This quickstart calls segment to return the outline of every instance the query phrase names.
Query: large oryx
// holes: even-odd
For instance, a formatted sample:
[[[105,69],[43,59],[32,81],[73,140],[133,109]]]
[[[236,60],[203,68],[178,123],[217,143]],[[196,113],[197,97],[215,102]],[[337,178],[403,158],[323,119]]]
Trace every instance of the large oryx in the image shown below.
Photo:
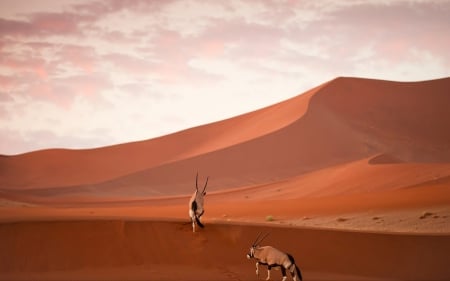
[[[196,222],[202,228],[205,226],[201,223],[200,218],[204,212],[204,197],[206,194],[206,189],[209,177],[207,177],[206,182],[204,186],[203,191],[200,192],[198,188],[198,174],[197,172],[196,179],[196,190],[190,199],[189,204],[189,215],[191,219],[192,222],[193,232],[195,232],[195,226]]]
[[[259,246],[259,242],[260,244],[268,234],[267,234],[260,239],[261,234],[259,234],[254,243],[253,243],[247,256],[248,260],[252,258],[256,259],[256,274],[259,278],[259,264],[266,265],[268,266],[268,272],[266,280],[270,280],[270,271],[272,267],[281,267],[282,274],[283,276],[282,281],[285,281],[287,277],[286,274],[286,269],[289,270],[294,281],[297,281],[297,278],[302,281],[302,276],[300,270],[296,264],[293,257],[289,254],[283,252],[271,246]]]

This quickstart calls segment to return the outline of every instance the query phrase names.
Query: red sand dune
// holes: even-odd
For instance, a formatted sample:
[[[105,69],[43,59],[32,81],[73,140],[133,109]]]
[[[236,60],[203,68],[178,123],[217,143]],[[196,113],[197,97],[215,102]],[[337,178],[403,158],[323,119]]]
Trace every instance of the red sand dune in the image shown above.
[[[85,150],[52,149],[11,156],[0,156],[0,268],[0,280],[18,279],[151,280],[254,280],[254,263],[244,259],[247,248],[260,230],[271,232],[267,243],[291,251],[304,272],[305,280],[358,280],[362,278],[427,280],[450,279],[450,271],[446,264],[450,247],[450,97],[450,78],[419,82],[397,82],[352,78],[337,78],[289,100],[250,113],[150,140]],[[193,191],[196,171],[203,182],[210,175],[205,216],[206,228],[195,234],[191,232],[187,216],[188,195]],[[268,215],[276,219],[272,222],[265,221]]]
[[[0,234],[2,238],[3,250],[13,254],[8,259],[1,257],[0,270],[4,278],[25,276],[34,280],[41,278],[61,280],[85,279],[90,280],[256,280],[254,262],[246,259],[245,254],[259,232],[271,232],[265,242],[291,252],[302,271],[304,280],[373,280],[369,278],[413,280],[437,280],[450,274],[447,260],[450,249],[450,236],[396,234],[382,234],[314,229],[290,228],[240,224],[212,224],[194,235],[189,224],[175,221],[170,222],[146,221],[119,221],[77,221],[21,223],[0,225]],[[281,280],[281,273],[273,269],[272,276],[273,280]],[[261,278],[265,278],[266,270],[261,270]]]

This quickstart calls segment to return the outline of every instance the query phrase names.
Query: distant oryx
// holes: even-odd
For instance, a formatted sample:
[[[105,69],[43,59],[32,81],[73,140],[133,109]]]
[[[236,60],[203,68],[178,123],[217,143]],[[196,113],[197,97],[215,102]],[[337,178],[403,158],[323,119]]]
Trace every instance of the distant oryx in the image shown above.
[[[281,267],[282,274],[283,276],[282,281],[286,281],[286,269],[289,270],[294,281],[302,280],[302,276],[300,271],[298,267],[295,263],[294,258],[289,254],[283,252],[271,246],[258,246],[262,241],[268,234],[259,239],[261,235],[260,233],[251,247],[250,251],[247,255],[248,260],[249,259],[253,258],[257,260],[256,265],[256,274],[259,278],[259,264],[267,265],[268,269],[268,274],[266,280],[270,280],[270,271],[272,267]]]
[[[196,190],[190,199],[189,204],[189,215],[191,219],[192,222],[193,232],[195,232],[195,226],[196,222],[202,228],[205,226],[201,223],[200,218],[204,212],[204,197],[206,194],[206,189],[209,177],[208,176],[203,190],[204,191],[199,192],[198,185],[198,174],[197,172],[196,179]]]

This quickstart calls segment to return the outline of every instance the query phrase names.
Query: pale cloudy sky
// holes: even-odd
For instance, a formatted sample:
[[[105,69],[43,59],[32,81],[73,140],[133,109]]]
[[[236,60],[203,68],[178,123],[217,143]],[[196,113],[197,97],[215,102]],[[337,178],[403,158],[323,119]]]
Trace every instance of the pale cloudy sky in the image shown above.
[[[110,1],[80,0],[0,0],[0,154],[17,154],[45,148],[89,148],[146,139],[234,116],[287,99],[338,76],[354,76],[406,81],[433,79],[450,76],[450,1],[441,0],[431,1],[376,0],[320,1],[314,0],[292,1],[222,1],[206,0],[162,1],[114,0]]]

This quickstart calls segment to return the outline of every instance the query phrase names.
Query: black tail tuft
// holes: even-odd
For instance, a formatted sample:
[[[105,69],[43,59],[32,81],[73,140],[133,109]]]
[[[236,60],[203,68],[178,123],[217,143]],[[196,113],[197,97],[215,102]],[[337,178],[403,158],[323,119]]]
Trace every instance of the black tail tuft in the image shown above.
[[[199,227],[200,226],[202,228],[204,228],[204,226],[200,221],[199,217],[195,216],[195,219]]]
[[[299,268],[295,263],[295,261],[292,255],[288,254],[287,255],[291,263],[294,265],[296,273],[296,277],[297,275],[300,281],[302,280],[302,276],[301,272]]]

